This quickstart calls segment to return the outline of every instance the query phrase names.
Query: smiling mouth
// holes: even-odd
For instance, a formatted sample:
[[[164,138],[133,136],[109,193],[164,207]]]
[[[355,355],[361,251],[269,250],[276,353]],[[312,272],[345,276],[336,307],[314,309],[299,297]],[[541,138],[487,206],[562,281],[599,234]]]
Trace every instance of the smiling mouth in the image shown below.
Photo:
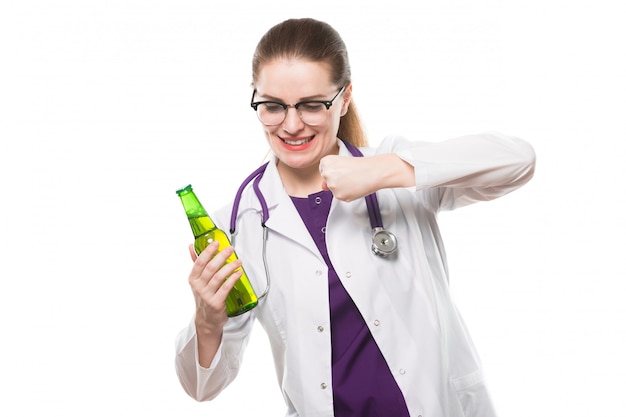
[[[281,137],[280,139],[286,144],[292,146],[298,146],[303,145],[310,142],[313,138],[313,136],[309,136],[311,137],[297,139],[295,140],[289,140]]]

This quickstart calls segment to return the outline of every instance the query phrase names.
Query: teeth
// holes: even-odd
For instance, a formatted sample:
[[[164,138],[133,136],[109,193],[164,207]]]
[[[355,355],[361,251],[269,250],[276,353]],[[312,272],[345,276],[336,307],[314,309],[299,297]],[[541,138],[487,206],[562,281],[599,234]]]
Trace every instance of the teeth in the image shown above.
[[[295,141],[291,141],[283,139],[284,142],[289,145],[294,146],[302,145],[309,142],[309,141],[313,138],[311,137],[308,138]]]

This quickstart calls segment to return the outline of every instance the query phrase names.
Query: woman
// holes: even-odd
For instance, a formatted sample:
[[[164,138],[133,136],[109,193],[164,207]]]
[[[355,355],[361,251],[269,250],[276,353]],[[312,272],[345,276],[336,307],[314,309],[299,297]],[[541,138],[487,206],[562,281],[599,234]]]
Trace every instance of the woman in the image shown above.
[[[268,334],[288,416],[361,416],[487,417],[495,415],[486,389],[477,354],[448,292],[446,258],[436,219],[437,211],[497,198],[523,185],[533,176],[535,156],[532,148],[524,141],[498,134],[471,135],[438,143],[411,142],[398,137],[387,137],[376,150],[367,146],[352,99],[352,84],[346,48],[338,33],[327,24],[311,19],[286,20],[269,30],[259,42],[253,60],[253,107],[257,112],[273,155],[258,185],[269,207],[267,261],[273,288],[252,312],[229,319],[225,312],[225,297],[240,275],[240,262],[223,265],[233,248],[216,253],[216,245],[211,245],[196,258],[190,246],[194,264],[188,278],[197,304],[195,318],[178,336],[176,366],[180,380],[187,393],[198,400],[212,399],[236,377],[254,320],[258,319]],[[264,288],[266,276],[263,261],[261,208],[251,185],[243,193],[237,219],[236,249],[255,288]],[[384,258],[371,253],[372,231],[364,196],[376,192],[384,225],[397,236],[398,251]],[[232,204],[211,217],[227,230]],[[351,144],[359,147],[365,157],[353,157],[348,148]]]

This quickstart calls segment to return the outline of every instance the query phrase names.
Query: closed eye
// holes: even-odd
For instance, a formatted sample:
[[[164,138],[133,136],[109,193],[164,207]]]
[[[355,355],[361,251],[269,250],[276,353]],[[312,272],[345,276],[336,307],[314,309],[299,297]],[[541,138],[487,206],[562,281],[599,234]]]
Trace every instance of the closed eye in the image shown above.
[[[263,110],[272,113],[277,113],[284,112],[286,108],[286,105],[276,102],[263,102],[265,103],[260,103],[259,106],[262,106]]]
[[[325,104],[325,102],[317,101],[309,101],[307,102],[302,102],[298,104],[297,108],[302,111],[311,112],[319,112],[327,108]]]

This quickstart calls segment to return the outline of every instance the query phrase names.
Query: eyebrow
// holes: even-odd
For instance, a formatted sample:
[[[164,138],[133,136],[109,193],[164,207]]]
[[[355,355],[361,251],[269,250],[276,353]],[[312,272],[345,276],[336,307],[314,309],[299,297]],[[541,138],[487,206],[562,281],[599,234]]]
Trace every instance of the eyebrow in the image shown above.
[[[305,101],[327,101],[326,96],[321,94],[317,94],[319,95],[315,95],[301,98],[295,103],[292,104],[294,104]],[[257,95],[267,100],[272,101],[276,101],[282,103],[286,103],[285,101],[277,97],[276,97],[269,95],[262,94],[257,90]]]

